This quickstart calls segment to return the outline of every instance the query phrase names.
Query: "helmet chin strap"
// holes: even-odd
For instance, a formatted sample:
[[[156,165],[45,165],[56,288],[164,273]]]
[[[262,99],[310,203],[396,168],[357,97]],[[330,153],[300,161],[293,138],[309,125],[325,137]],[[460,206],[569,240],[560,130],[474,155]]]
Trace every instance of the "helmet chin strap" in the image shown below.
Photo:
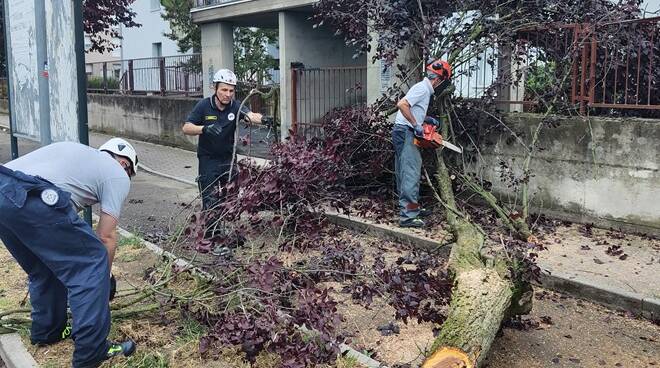
[[[214,94],[214,97],[216,101],[216,104],[219,108],[220,106],[223,107],[219,110],[225,110],[223,109],[230,105],[231,101],[231,99],[229,104],[225,104],[221,102],[220,98],[218,98],[217,94]]]

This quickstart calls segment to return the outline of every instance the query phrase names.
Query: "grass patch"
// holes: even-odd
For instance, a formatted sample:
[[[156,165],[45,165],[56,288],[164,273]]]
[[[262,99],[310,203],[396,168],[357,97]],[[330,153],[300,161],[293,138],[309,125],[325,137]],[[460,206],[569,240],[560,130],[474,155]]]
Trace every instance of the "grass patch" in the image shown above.
[[[127,359],[112,365],[113,368],[166,368],[170,367],[169,359],[165,356],[158,352],[140,352],[138,351],[132,356]]]
[[[339,356],[337,359],[336,364],[336,368],[359,368],[363,367],[358,361],[357,359],[353,357],[343,356]]]
[[[179,321],[180,327],[180,334],[177,338],[177,342],[181,344],[192,343],[190,342],[198,343],[200,338],[207,332],[206,328],[196,321],[192,319],[187,318]]]
[[[136,236],[132,236],[128,237],[120,237],[118,244],[117,242],[118,247],[129,247],[135,249],[139,249],[143,248],[144,245],[142,239]]]

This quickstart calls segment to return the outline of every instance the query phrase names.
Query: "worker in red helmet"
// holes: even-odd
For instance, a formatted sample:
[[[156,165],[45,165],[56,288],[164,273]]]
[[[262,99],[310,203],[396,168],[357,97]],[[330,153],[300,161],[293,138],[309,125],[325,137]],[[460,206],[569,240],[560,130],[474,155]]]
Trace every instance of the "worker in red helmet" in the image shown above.
[[[439,59],[426,66],[427,75],[423,80],[412,86],[406,94],[397,104],[398,109],[392,133],[392,137],[395,153],[395,172],[400,211],[399,216],[399,226],[419,228],[426,226],[421,218],[429,213],[421,208],[418,202],[422,161],[419,149],[414,143],[414,136],[423,137],[423,131],[422,124],[426,115],[430,101],[435,89],[445,81],[451,79],[451,67],[448,62]]]

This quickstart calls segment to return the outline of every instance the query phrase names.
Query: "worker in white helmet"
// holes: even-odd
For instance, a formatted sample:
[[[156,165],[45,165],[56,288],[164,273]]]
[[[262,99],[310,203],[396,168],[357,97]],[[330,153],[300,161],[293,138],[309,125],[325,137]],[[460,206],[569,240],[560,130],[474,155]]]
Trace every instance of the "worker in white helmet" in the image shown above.
[[[109,301],[114,295],[115,284],[111,271],[117,240],[115,232],[122,205],[129,192],[131,179],[137,171],[138,161],[136,152],[131,144],[120,138],[113,138],[101,146],[98,150],[79,143],[63,142],[48,145],[0,166],[0,239],[28,275],[30,300],[32,308],[31,342],[37,345],[47,345],[56,343],[71,336],[74,340],[73,367],[96,367],[109,358],[119,355],[128,356],[134,352],[135,345],[133,341],[111,342],[107,340],[110,329]],[[78,216],[79,209],[100,203],[100,218],[95,231]],[[71,309],[72,323],[67,320],[67,306]]]
[[[214,75],[213,80],[214,94],[199,101],[187,118],[182,127],[184,135],[199,136],[197,152],[199,163],[199,175],[197,179],[202,200],[203,208],[209,217],[213,217],[210,213],[215,209],[222,198],[219,187],[226,185],[229,181],[228,177],[232,160],[236,122],[241,102],[235,99],[235,88],[237,84],[237,76],[229,69],[220,69]],[[240,114],[252,123],[272,124],[273,118],[264,116],[244,109]],[[207,231],[207,236],[211,237],[215,234],[211,231]]]

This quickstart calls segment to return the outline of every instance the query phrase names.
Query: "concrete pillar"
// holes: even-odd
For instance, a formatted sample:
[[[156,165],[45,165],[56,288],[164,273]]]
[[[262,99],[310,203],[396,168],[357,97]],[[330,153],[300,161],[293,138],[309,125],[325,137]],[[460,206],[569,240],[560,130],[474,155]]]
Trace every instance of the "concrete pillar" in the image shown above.
[[[233,35],[233,28],[232,23],[224,22],[209,23],[201,24],[202,69],[203,81],[203,92],[205,96],[210,94],[212,89],[212,79],[213,75],[218,69],[225,68],[232,70],[234,69],[234,57],[233,52],[234,48]]]
[[[393,66],[387,67],[381,61],[377,59],[374,61],[373,56],[375,55],[378,42],[378,37],[372,34],[372,40],[370,43],[370,50],[367,55],[367,104],[372,104],[391,86],[392,78],[395,75]]]
[[[366,65],[366,56],[353,58],[356,51],[346,46],[343,36],[335,36],[333,31],[323,26],[315,28],[307,13],[284,11],[279,13],[280,71],[280,106],[282,126],[282,138],[288,137],[288,132],[292,125],[292,87],[291,63],[301,63],[307,68],[342,67],[362,67]],[[298,117],[310,123],[320,115],[339,105],[338,101],[342,91],[349,89],[355,91],[345,98],[349,101],[366,100],[365,85],[367,81],[363,70],[353,70],[343,78],[341,71],[326,71],[318,70],[313,74],[306,73],[306,86],[315,86],[314,91],[304,98],[304,105],[305,113]],[[348,80],[357,79],[362,89],[356,89],[354,85],[349,85]]]
[[[525,62],[517,63],[512,61],[512,51],[510,46],[500,46],[500,56],[498,59],[498,78],[503,78],[506,82],[504,85],[498,88],[498,100],[507,101],[524,101],[525,89],[525,80],[526,76],[525,69]],[[497,105],[502,112],[523,112],[523,104],[506,103],[502,103]]]
[[[405,93],[414,84],[420,81],[422,77],[422,65],[418,63],[419,56],[412,47],[407,47],[399,51],[399,57],[388,67],[384,60],[375,59],[376,61],[372,62],[374,56],[378,45],[378,36],[374,33],[370,45],[371,47],[366,59],[367,67],[367,103],[372,104],[384,94],[387,94],[388,89],[396,84],[400,86],[401,92]],[[398,72],[396,64],[407,65],[410,69],[411,74],[406,83],[401,84],[401,79],[397,77]],[[394,95],[400,91],[393,91]]]
[[[282,140],[288,137],[292,124],[292,113],[291,109],[292,101],[292,83],[291,63],[303,61],[304,46],[301,41],[305,32],[310,32],[313,30],[301,28],[300,23],[297,19],[298,15],[293,12],[279,12],[280,71],[280,96],[281,130]]]

